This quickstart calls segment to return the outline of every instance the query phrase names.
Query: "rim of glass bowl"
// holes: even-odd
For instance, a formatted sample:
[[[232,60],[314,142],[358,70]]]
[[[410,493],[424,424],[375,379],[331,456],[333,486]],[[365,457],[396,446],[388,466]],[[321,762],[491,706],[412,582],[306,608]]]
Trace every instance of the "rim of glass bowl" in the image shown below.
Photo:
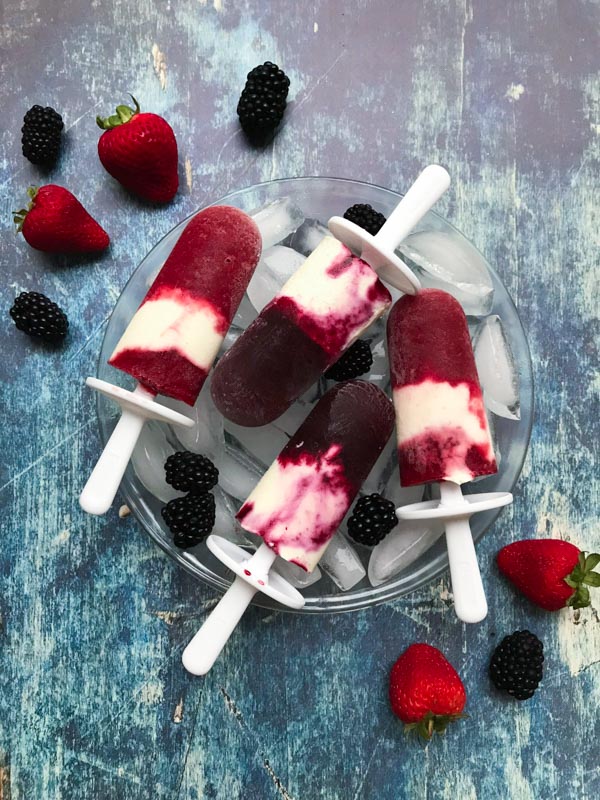
[[[406,585],[402,574],[377,587],[369,586],[333,595],[307,598],[307,604],[295,613],[337,613],[362,609],[407,595],[433,582],[448,569],[448,560],[445,549],[412,574],[410,585]],[[519,340],[518,354],[512,353],[516,359],[520,357],[524,370],[520,377],[521,408],[529,411],[527,419],[521,418],[519,435],[524,444],[519,458],[511,464],[511,475],[504,490],[512,491],[519,478],[528,449],[533,421],[533,381],[531,359],[528,342],[516,306],[498,274],[478,248],[456,227],[435,211],[430,211],[427,217],[436,219],[467,242],[478,251],[492,275],[496,290],[499,285],[504,292],[514,314],[516,330],[512,329],[513,339]],[[197,579],[224,592],[230,583],[214,573],[202,571],[183,557],[183,553],[163,539],[159,532],[154,515],[146,508],[143,499],[137,492],[126,475],[121,485],[120,493],[142,527],[158,546],[182,568]],[[383,194],[397,202],[404,195],[379,185],[351,179],[320,176],[304,176],[266,181],[229,192],[224,196],[195,210],[166,233],[142,259],[126,283],[119,298],[126,292],[142,264],[167,236],[171,235],[176,228],[182,226],[203,208],[224,204],[229,200],[259,191],[273,185],[290,184],[296,186],[316,181],[365,187]],[[102,396],[98,395],[96,405],[101,439],[104,446],[110,434],[109,421],[101,410]],[[479,515],[481,528],[474,538],[477,542],[496,520],[502,508]],[[253,602],[260,607],[282,609],[277,603],[262,595],[257,595]],[[97,374],[104,365],[102,355],[106,330],[97,364]]]

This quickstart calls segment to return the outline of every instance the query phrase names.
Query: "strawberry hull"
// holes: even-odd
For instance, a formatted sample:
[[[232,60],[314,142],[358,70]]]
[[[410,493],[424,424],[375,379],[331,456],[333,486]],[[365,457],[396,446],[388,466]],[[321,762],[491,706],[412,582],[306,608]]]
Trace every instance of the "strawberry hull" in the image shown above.
[[[193,406],[200,391],[260,257],[261,241],[257,227],[247,215],[235,208],[222,206],[207,209],[196,215],[187,225],[111,356],[109,363],[131,375],[152,391],[179,399]]]

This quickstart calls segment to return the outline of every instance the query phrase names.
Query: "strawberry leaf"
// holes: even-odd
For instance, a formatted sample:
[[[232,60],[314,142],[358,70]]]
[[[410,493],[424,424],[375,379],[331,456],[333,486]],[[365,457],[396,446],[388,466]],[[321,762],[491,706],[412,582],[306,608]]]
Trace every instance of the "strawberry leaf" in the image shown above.
[[[583,583],[589,586],[596,587],[600,587],[600,574],[595,572],[589,572],[583,579]]]
[[[584,571],[589,572],[593,570],[600,562],[600,554],[592,553],[585,559],[584,566]]]

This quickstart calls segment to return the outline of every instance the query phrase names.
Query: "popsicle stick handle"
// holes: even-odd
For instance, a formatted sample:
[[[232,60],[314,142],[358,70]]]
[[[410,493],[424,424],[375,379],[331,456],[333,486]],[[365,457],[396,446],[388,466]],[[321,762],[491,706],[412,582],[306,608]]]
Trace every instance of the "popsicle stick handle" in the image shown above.
[[[446,538],[456,616],[465,623],[476,623],[482,621],[487,615],[488,608],[485,593],[479,568],[470,526],[468,519],[446,520]]]
[[[87,513],[98,515],[106,513],[112,504],[134,449],[146,420],[144,416],[124,408],[121,417],[105,447],[80,496],[79,501],[81,506]]]
[[[255,587],[248,583],[242,577],[236,577],[233,583],[185,649],[182,655],[182,663],[186,670],[195,675],[205,675],[212,667],[257,591]]]
[[[437,201],[450,185],[450,176],[444,168],[438,165],[429,165],[420,174],[375,237],[375,242],[380,248],[393,251]]]

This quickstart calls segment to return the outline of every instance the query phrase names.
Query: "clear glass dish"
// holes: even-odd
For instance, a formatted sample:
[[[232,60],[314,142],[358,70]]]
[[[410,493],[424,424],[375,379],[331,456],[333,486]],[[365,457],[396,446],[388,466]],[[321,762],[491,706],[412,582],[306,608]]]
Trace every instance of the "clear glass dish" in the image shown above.
[[[519,477],[529,442],[532,422],[533,398],[532,373],[528,345],[514,304],[493,268],[485,260],[493,285],[493,302],[486,312],[500,316],[512,352],[520,387],[520,420],[494,416],[495,439],[502,458],[498,473],[469,485],[467,491],[511,491]],[[214,203],[232,205],[249,213],[287,197],[302,210],[306,218],[325,224],[332,215],[341,214],[354,203],[368,203],[386,215],[395,207],[401,195],[378,186],[344,179],[306,177],[273,181],[234,192]],[[403,596],[436,579],[448,566],[443,536],[404,572],[376,587],[370,585],[367,577],[350,590],[342,592],[327,575],[303,590],[307,602],[300,613],[340,612],[358,609]],[[174,545],[159,512],[164,503],[145,488],[130,464],[119,492],[151,538],[188,573],[222,591],[229,585],[232,576],[210,553],[204,543],[193,550],[198,562],[189,562]],[[103,342],[98,364],[97,377],[128,387],[132,386],[131,378],[106,364],[110,354],[185,225],[185,220],[170,231],[145,257],[125,287],[110,318]],[[417,232],[439,232],[456,245],[483,259],[463,235],[436,213],[430,212],[418,226]],[[117,420],[115,405],[99,394],[97,406],[101,436],[105,443]],[[498,509],[476,515],[471,521],[474,538],[478,541],[502,510]],[[384,337],[384,319],[365,334],[365,338]],[[162,471],[163,454],[149,452],[150,463]],[[381,358],[376,379],[383,388],[389,388],[389,377],[381,374]],[[353,545],[366,567],[369,556],[369,549]],[[259,594],[254,602],[265,607],[275,607],[276,603]],[[476,317],[469,316],[470,324],[476,325]],[[317,386],[313,401],[320,391]]]

